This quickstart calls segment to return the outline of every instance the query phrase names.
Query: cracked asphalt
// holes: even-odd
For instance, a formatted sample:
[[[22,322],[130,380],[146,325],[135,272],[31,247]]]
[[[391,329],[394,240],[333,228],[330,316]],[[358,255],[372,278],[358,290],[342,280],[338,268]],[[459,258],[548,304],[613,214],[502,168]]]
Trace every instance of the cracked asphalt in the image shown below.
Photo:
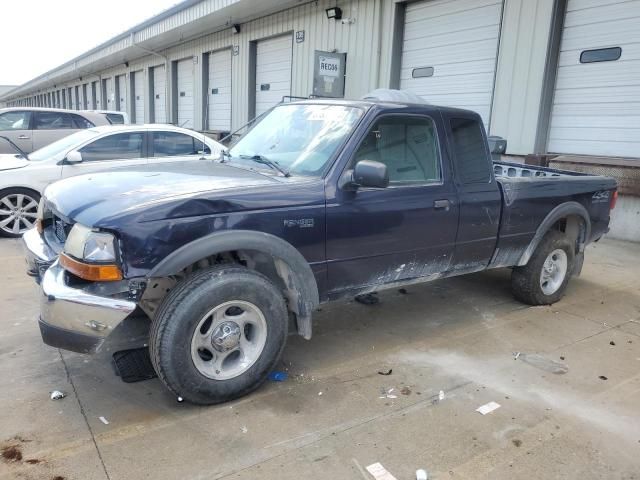
[[[415,478],[415,469],[425,468],[433,479],[529,479],[533,478],[640,479],[640,245],[606,240],[588,248],[583,275],[573,280],[563,301],[548,307],[529,307],[514,301],[509,292],[509,271],[491,271],[407,288],[406,295],[394,289],[380,294],[380,304],[368,306],[353,302],[325,305],[314,318],[314,338],[309,342],[291,336],[281,365],[290,375],[285,383],[270,382],[247,398],[219,406],[199,407],[177,402],[156,379],[127,385],[118,380],[106,356],[86,357],[42,345],[36,321],[38,287],[25,274],[19,241],[0,240],[2,272],[0,335],[0,479],[90,480],[95,479],[367,479],[366,466],[379,461],[399,480]],[[474,410],[492,400],[502,405],[484,417]],[[68,394],[63,400],[51,401],[48,392],[58,389]],[[392,369],[391,376],[377,374]]]

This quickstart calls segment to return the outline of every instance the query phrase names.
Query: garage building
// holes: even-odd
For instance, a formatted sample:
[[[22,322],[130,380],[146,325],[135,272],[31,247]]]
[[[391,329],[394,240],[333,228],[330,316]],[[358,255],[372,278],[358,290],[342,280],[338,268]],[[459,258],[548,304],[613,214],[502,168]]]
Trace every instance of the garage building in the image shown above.
[[[80,56],[4,94],[0,101],[12,105],[66,106],[127,111],[133,122],[174,123],[218,136],[236,130],[277,103],[311,95],[357,98],[378,87],[409,89],[432,103],[473,109],[481,114],[489,134],[507,138],[507,153],[517,160],[579,170],[613,174],[619,179],[621,198],[617,211],[633,213],[640,208],[640,0],[317,0],[264,0],[258,3],[250,0],[187,0]],[[612,226],[620,238],[640,239],[639,219]],[[330,58],[340,69],[338,74],[320,71],[318,58]]]

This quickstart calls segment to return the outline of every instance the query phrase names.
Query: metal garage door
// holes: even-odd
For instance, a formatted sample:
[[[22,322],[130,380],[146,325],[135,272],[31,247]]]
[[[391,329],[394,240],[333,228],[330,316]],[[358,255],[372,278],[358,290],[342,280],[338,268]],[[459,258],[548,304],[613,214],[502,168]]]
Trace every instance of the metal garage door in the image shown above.
[[[257,117],[282,100],[283,96],[291,95],[292,42],[292,35],[286,35],[257,42],[256,55],[256,104],[255,113]]]
[[[194,63],[192,58],[177,61],[177,125],[186,128],[194,128]]]
[[[127,112],[127,96],[126,79],[126,75],[121,75],[116,77],[117,85],[117,96],[118,94],[116,105],[118,111]]]
[[[116,108],[115,100],[114,83],[112,78],[107,78],[105,81],[105,89],[107,105],[103,106],[105,110],[115,110]]]
[[[153,68],[153,96],[154,116],[153,123],[166,123],[166,82],[165,69],[164,64]]]
[[[592,0],[569,0],[562,34],[549,134],[548,148],[549,152],[610,156],[640,157],[640,0],[626,1],[608,1],[606,6]]]
[[[73,88],[69,86],[66,90],[66,95],[68,108],[71,109],[75,109],[75,99],[73,93]]]
[[[100,87],[99,82],[95,81],[91,83],[90,93],[91,101],[88,109],[100,109],[101,107]]]
[[[407,4],[405,19],[400,78],[400,88],[414,92],[432,104],[472,109],[482,116],[485,126],[489,126],[500,33],[502,10],[502,0],[449,0],[445,1],[421,1]]]
[[[223,131],[229,131],[231,127],[231,88],[232,76],[231,67],[232,57],[231,50],[226,50],[214,52],[209,55],[208,89],[207,96],[208,107],[207,110],[207,128],[210,130]]]
[[[135,123],[140,124],[144,124],[144,101],[145,97],[144,80],[144,72],[141,70],[133,73],[134,77],[134,101],[135,107],[134,111],[135,119]]]

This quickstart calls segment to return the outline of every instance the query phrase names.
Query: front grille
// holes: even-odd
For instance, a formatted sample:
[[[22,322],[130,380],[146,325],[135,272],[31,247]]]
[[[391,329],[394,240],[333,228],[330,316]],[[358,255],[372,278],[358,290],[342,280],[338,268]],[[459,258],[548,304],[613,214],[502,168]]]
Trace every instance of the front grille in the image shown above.
[[[71,229],[73,225],[65,222],[61,219],[54,216],[52,220],[53,231],[56,238],[60,243],[64,244]]]

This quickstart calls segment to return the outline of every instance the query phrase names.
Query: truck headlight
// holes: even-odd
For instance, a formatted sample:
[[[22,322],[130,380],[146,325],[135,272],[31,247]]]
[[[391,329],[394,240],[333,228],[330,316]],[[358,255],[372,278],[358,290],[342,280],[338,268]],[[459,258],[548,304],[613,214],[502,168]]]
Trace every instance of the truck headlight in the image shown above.
[[[116,263],[116,241],[114,236],[109,233],[95,231],[83,225],[76,223],[70,231],[64,246],[64,250],[60,257],[60,263],[67,270],[81,278],[94,281],[113,281],[122,279],[122,272]]]

